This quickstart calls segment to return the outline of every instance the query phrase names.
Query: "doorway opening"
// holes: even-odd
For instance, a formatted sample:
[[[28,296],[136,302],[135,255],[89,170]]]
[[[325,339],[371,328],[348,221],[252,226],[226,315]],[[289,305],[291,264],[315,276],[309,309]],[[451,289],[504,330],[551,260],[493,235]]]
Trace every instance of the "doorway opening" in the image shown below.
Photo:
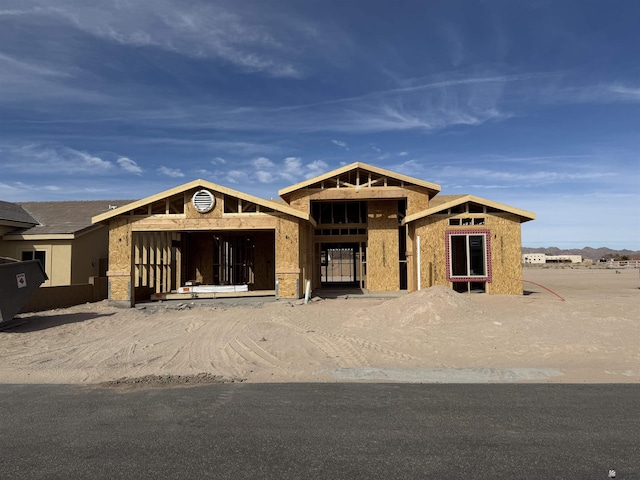
[[[363,243],[322,243],[320,246],[320,273],[321,287],[349,287],[364,288],[366,275],[366,248]]]

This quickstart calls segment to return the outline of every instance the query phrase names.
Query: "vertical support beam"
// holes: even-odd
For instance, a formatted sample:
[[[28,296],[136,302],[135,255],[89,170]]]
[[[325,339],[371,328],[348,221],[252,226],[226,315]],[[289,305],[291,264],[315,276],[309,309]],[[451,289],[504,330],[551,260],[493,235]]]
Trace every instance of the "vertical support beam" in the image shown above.
[[[155,236],[153,232],[148,232],[148,243],[149,257],[148,261],[149,269],[148,283],[147,287],[153,288],[155,284],[155,270],[154,266],[155,262]]]
[[[140,232],[142,239],[142,257],[141,261],[142,267],[142,277],[141,286],[148,287],[149,285],[149,266],[148,268],[149,260],[149,248],[148,250],[149,235],[145,232]]]
[[[175,233],[175,238],[179,245],[176,248],[176,267],[175,265],[176,271],[176,289],[182,285],[182,272],[183,268],[182,263],[182,237],[181,233]]]
[[[156,292],[161,292],[162,285],[161,282],[161,278],[162,270],[161,272],[162,256],[162,235],[158,233],[155,234],[156,240],[155,250],[156,255],[155,257],[156,261],[155,266],[155,286]]]
[[[172,277],[171,274],[172,270],[171,259],[171,255],[172,233],[170,232],[166,232],[166,236],[165,255],[165,288],[166,293],[171,291],[171,281]]]
[[[421,237],[418,235],[416,238],[416,252],[417,272],[417,291],[421,290]]]
[[[134,244],[134,276],[135,274],[134,283],[135,287],[140,286],[141,268],[141,248],[140,244],[141,240],[141,233],[132,233]]]
[[[361,289],[364,288],[363,269],[363,259],[362,252],[363,254],[362,246],[362,242],[358,242],[359,250],[359,266],[358,264],[359,272],[359,276],[360,282],[359,280],[359,285]]]

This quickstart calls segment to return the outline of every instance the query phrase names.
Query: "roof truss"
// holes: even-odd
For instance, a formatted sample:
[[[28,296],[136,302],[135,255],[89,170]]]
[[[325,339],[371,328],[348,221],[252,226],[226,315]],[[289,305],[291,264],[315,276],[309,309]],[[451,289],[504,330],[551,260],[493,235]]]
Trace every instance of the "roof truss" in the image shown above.
[[[351,164],[286,188],[280,190],[279,195],[284,198],[296,191],[303,189],[351,188],[355,189],[381,187],[394,187],[417,186],[427,189],[432,197],[442,189],[439,185],[359,162]]]

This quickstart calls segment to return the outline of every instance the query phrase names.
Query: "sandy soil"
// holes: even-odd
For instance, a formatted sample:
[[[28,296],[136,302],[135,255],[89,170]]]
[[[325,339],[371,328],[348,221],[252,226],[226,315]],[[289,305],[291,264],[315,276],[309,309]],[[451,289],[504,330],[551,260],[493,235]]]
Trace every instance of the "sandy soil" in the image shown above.
[[[154,304],[142,309],[120,309],[109,307],[106,302],[19,316],[0,330],[0,383],[20,383],[125,384],[155,380],[155,384],[218,382],[224,380],[260,382],[408,381],[413,382],[611,382],[640,383],[640,270],[634,269],[617,270],[592,268],[524,268],[525,296],[492,296],[481,294],[459,294],[441,286],[387,300],[371,298],[326,299],[309,302],[270,301],[261,305],[235,306],[212,304]]]

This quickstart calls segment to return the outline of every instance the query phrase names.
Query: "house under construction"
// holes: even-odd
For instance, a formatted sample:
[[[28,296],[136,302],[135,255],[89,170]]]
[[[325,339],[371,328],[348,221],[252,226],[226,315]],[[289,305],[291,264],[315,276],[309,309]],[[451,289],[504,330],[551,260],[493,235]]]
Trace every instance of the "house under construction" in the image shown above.
[[[521,271],[521,223],[536,218],[533,213],[471,195],[441,195],[439,185],[362,163],[357,162],[280,190],[278,201],[265,200],[203,180],[197,180],[128,204],[93,217],[93,222],[109,226],[109,298],[112,303],[130,306],[141,300],[188,296],[253,295],[275,295],[280,298],[301,298],[308,287],[315,289],[339,286],[357,287],[371,291],[414,291],[434,285],[449,286],[459,292],[478,291],[490,294],[522,294]]]

